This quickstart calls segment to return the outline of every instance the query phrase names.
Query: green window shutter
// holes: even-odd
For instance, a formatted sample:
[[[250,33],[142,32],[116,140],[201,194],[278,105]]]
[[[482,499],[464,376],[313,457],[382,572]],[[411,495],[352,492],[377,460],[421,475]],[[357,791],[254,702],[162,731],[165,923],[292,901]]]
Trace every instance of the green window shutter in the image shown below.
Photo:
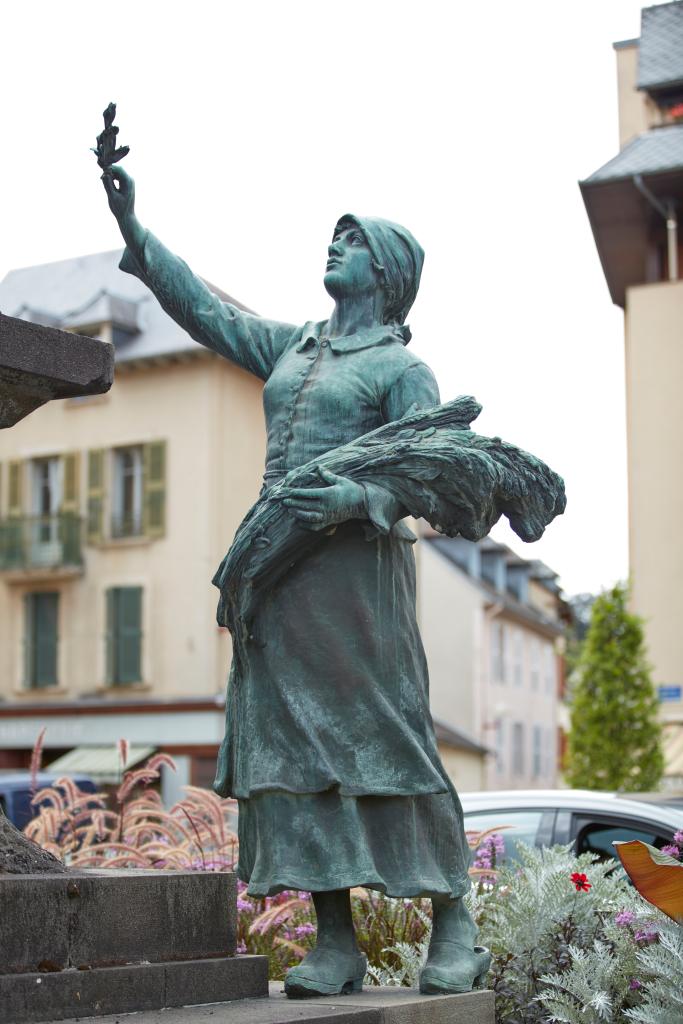
[[[28,688],[33,687],[35,657],[34,652],[35,643],[34,638],[35,633],[34,616],[33,594],[26,594],[24,597],[24,686]]]
[[[103,539],[104,508],[104,461],[105,451],[101,449],[88,451],[87,530],[87,538],[90,543],[97,543]]]
[[[150,442],[144,446],[144,524],[146,537],[155,538],[164,536],[165,532],[166,518],[165,510],[166,500],[166,441]]]
[[[62,455],[63,486],[62,491],[62,513],[67,514],[78,515],[79,509],[79,497],[80,459],[78,451]]]
[[[115,629],[116,621],[115,598],[117,591],[109,588],[106,592],[106,622],[105,645],[106,675],[106,682],[110,685],[115,682]]]
[[[8,487],[8,516],[20,516],[23,511],[23,485],[24,469],[22,461],[10,461],[8,467],[9,476]]]
[[[25,595],[25,685],[32,688],[41,688],[57,685],[58,612],[59,593],[54,592],[40,592]]]
[[[121,587],[112,589],[107,592],[107,677],[110,684],[123,685],[141,681],[142,641],[142,587]]]

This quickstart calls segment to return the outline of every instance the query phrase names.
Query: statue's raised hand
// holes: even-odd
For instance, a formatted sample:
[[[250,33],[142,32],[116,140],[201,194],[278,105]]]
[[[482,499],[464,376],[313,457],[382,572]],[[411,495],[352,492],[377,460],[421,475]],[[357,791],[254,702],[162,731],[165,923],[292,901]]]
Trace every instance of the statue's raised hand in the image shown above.
[[[108,199],[110,209],[116,218],[125,235],[125,227],[132,222],[134,215],[135,187],[133,179],[126,171],[119,167],[112,166],[105,169],[101,177]]]

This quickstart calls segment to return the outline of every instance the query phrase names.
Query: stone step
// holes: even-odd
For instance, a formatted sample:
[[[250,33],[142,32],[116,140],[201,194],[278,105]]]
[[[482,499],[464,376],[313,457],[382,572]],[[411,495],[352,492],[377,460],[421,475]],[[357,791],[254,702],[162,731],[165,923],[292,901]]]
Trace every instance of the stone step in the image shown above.
[[[206,1002],[230,1006],[229,1000],[253,1000],[247,997],[266,997],[268,992],[268,958],[263,956],[239,956],[224,958],[140,964],[79,970],[73,968],[62,971],[0,975],[0,1024],[35,1024],[39,1022],[90,1018],[99,1022],[105,1015],[116,1014],[105,1018],[113,1023],[121,1014],[136,1013],[135,1024],[143,1020],[146,1015],[138,1011],[170,1011],[165,1008]]]
[[[219,1003],[140,1013],[131,1019],[131,1024],[293,1024],[298,1021],[304,1024],[495,1024],[495,997],[493,991],[479,991],[460,995],[422,996],[415,990],[404,988],[365,988],[362,993],[341,997],[300,1000],[289,1000],[284,996],[281,982],[270,984],[270,998],[246,999],[229,1003]],[[116,1016],[104,1016],[93,1020],[93,1024],[128,1024]]]

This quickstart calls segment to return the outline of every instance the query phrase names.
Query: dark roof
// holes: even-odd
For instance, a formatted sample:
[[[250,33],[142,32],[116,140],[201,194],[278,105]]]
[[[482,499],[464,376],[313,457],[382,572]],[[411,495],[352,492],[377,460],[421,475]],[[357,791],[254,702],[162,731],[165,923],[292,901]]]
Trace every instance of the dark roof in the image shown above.
[[[153,295],[139,279],[118,269],[123,250],[114,250],[10,271],[0,283],[0,311],[24,320],[72,329],[108,320],[127,332],[127,340],[116,352],[116,363],[201,351],[201,347],[165,313]],[[223,300],[249,312],[245,306],[209,283],[209,288]]]
[[[464,732],[449,724],[434,719],[433,721],[437,742],[459,749],[481,754],[489,754],[489,749],[470,737]]]
[[[665,244],[665,226],[663,217],[642,194],[635,179],[641,177],[649,193],[664,205],[683,201],[683,124],[675,124],[652,129],[629,142],[620,153],[588,178],[579,183],[604,273],[613,302],[624,308],[627,287],[645,283],[648,279],[648,257],[657,238]]]
[[[582,187],[589,186],[599,183],[630,179],[636,174],[653,175],[674,171],[683,171],[683,124],[674,124],[653,129],[635,137],[618,154],[581,183]]]
[[[490,603],[501,605],[511,618],[538,630],[545,635],[558,636],[563,633],[563,627],[558,621],[547,616],[534,606],[520,601],[508,591],[504,592],[498,590],[485,579],[471,575],[462,564],[453,538],[437,535],[424,534],[424,540],[428,543],[471,581],[473,585],[482,591]],[[487,538],[479,543],[486,546],[490,552],[495,547],[502,549],[502,553],[511,550],[506,546]],[[544,564],[535,560],[529,562],[531,578],[540,579],[536,567],[542,565],[545,570],[552,573]]]
[[[654,93],[683,84],[683,2],[675,2],[647,7],[641,11],[641,34],[639,48],[638,88]]]

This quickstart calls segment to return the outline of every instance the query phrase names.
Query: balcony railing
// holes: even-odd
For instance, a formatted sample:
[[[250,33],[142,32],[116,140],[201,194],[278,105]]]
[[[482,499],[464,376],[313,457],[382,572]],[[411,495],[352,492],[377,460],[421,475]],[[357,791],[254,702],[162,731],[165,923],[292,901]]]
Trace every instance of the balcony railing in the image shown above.
[[[78,568],[82,566],[82,520],[73,514],[45,516],[15,517],[0,521],[0,571],[29,571],[45,569]]]
[[[141,515],[131,514],[120,516],[113,516],[111,520],[110,529],[110,535],[112,539],[138,538],[143,536],[144,532],[142,519]]]

